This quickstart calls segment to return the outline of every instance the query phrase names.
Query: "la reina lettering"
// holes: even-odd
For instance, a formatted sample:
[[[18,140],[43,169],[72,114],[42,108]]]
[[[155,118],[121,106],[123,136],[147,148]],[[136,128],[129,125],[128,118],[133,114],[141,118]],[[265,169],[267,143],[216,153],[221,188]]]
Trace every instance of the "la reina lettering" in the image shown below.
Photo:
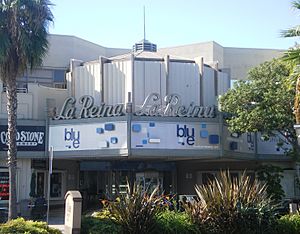
[[[120,116],[124,115],[124,106],[123,104],[111,105],[107,105],[103,103],[99,106],[95,106],[94,103],[94,99],[93,97],[88,95],[84,95],[79,99],[79,103],[82,105],[78,118],[76,115],[76,110],[75,103],[76,105],[76,100],[74,97],[70,97],[66,99],[59,114],[53,118],[56,120],[61,120],[79,118],[90,118],[111,117]]]
[[[192,101],[188,107],[181,105],[181,99],[180,95],[176,94],[172,94],[165,96],[164,101],[166,105],[161,105],[162,101],[160,95],[157,93],[152,93],[146,98],[140,110],[135,113],[135,115],[140,116],[159,116],[180,117],[184,117],[207,118],[214,118],[216,114],[215,107],[211,106],[203,107],[205,106],[197,106]]]
[[[146,98],[140,109],[134,113],[137,116],[157,116],[180,117],[209,118],[214,118],[216,114],[215,106],[207,106],[207,107],[195,105],[192,101],[189,106],[185,106],[181,104],[181,97],[177,94],[172,94],[165,96],[164,101],[164,105],[161,104],[162,100],[161,96],[157,93],[152,93],[146,97]],[[108,105],[103,103],[98,106],[94,105],[94,97],[87,95],[83,95],[78,101],[82,106],[79,112],[78,116],[76,116],[77,110],[75,106],[76,100],[73,96],[66,99],[63,105],[59,114],[53,118],[56,120],[63,120],[79,118],[91,118],[112,117],[121,116],[125,115],[124,104]]]

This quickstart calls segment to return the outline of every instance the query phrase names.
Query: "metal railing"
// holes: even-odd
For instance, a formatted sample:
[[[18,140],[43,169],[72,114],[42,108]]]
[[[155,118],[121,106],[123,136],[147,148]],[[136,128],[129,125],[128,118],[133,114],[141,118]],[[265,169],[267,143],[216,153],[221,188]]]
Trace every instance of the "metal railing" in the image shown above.
[[[17,88],[17,92],[20,93],[28,93],[28,88]],[[3,92],[6,92],[6,86],[3,87]]]

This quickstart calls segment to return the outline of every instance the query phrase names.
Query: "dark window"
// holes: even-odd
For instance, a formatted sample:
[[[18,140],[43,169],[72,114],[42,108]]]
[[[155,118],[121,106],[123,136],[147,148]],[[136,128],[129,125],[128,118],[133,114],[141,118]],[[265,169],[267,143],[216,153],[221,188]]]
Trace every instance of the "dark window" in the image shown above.
[[[63,83],[65,79],[65,71],[63,70],[54,70],[54,75],[53,79],[55,83],[56,82]]]
[[[208,185],[209,182],[212,181],[210,182],[214,181],[215,177],[213,174],[209,173],[202,173],[202,184],[204,185]]]

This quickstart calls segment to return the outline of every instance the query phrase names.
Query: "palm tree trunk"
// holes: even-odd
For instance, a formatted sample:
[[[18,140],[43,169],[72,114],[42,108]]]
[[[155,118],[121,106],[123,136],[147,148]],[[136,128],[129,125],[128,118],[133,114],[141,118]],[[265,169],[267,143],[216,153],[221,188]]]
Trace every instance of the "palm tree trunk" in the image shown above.
[[[8,80],[6,84],[7,86],[6,94],[7,98],[8,125],[8,149],[7,156],[9,172],[9,207],[8,218],[9,220],[13,219],[17,217],[17,208],[16,185],[17,163],[17,145],[16,143],[17,131],[16,127],[17,123],[17,87],[15,79],[6,79]]]
[[[296,120],[296,124],[299,125],[300,123],[300,74],[297,78],[296,87],[296,91],[294,105],[294,112]]]

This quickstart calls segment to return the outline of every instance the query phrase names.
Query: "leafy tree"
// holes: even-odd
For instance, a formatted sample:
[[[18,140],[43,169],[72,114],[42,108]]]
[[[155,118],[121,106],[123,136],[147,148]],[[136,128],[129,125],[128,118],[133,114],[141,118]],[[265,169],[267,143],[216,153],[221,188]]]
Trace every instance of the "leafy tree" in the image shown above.
[[[259,181],[263,181],[267,186],[267,192],[271,198],[275,201],[279,203],[282,199],[284,196],[284,191],[282,187],[280,182],[283,177],[283,169],[280,169],[282,168],[271,165],[264,165],[259,168],[258,167],[257,176]]]
[[[293,126],[295,119],[293,113],[293,102],[295,93],[293,88],[295,84],[295,77],[290,75],[291,70],[287,64],[279,60],[273,60],[264,63],[250,70],[248,76],[247,81],[240,81],[235,84],[233,88],[220,98],[220,103],[222,111],[230,114],[230,116],[227,120],[227,122],[231,131],[240,133],[251,132],[261,132],[266,136],[270,136],[279,133],[285,142],[291,144],[293,148],[288,152],[296,157],[299,148],[295,131]]]
[[[24,73],[28,68],[32,69],[37,66],[41,65],[43,58],[47,51],[48,45],[47,37],[49,24],[54,20],[50,8],[51,3],[47,0],[2,0],[0,3],[0,76],[6,87],[8,122],[8,153],[7,151],[10,184],[9,209],[9,219],[17,217],[16,196],[16,177],[17,155],[16,135],[17,133],[16,127],[17,111],[17,85],[16,78]]]

